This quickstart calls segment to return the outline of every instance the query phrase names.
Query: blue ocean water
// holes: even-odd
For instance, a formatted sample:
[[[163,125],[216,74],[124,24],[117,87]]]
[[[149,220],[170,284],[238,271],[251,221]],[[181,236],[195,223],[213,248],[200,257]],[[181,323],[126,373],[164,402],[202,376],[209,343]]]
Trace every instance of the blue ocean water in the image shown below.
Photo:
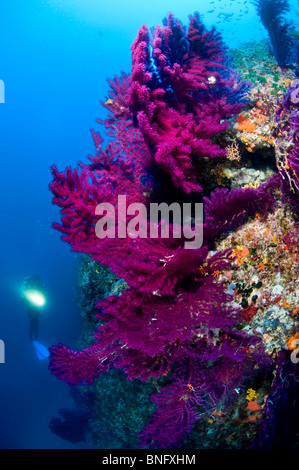
[[[76,256],[51,227],[52,222],[58,219],[58,208],[51,205],[51,194],[48,189],[51,178],[50,167],[54,162],[61,171],[67,166],[76,166],[79,161],[85,161],[94,150],[90,129],[97,128],[96,118],[105,118],[105,109],[101,107],[100,100],[105,100],[108,89],[107,79],[122,71],[129,72],[131,62],[130,47],[140,26],[145,23],[150,26],[158,24],[170,12],[187,24],[188,15],[198,10],[201,14],[207,27],[216,24],[228,45],[234,47],[243,42],[266,37],[266,33],[258,19],[253,5],[245,1],[160,0],[50,0],[12,0],[0,3],[0,78],[5,84],[5,102],[0,104],[1,205],[0,336],[5,345],[5,363],[0,363],[0,449],[19,449],[78,448],[86,444],[73,444],[54,435],[49,428],[49,420],[56,415],[59,408],[72,408],[72,403],[68,386],[55,378],[48,370],[47,359],[39,362],[28,338],[28,320],[21,296],[21,285],[24,277],[34,274],[40,275],[46,287],[48,302],[40,319],[40,341],[47,347],[61,342],[75,348],[80,332],[79,310],[75,295]],[[231,16],[218,15],[222,11]]]

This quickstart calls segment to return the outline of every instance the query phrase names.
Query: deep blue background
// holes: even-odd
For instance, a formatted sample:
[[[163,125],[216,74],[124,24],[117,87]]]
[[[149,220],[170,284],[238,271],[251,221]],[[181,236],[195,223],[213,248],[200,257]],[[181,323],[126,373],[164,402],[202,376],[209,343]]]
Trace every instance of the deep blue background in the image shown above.
[[[72,408],[68,386],[49,374],[47,361],[38,361],[28,338],[28,321],[19,291],[24,276],[40,273],[47,289],[49,301],[40,321],[40,340],[47,346],[61,342],[75,348],[80,331],[79,313],[75,296],[76,256],[51,227],[51,222],[58,219],[58,209],[52,206],[48,186],[51,179],[50,166],[55,162],[60,170],[86,160],[94,150],[90,130],[97,127],[96,118],[104,118],[105,112],[99,102],[107,97],[107,80],[122,70],[130,72],[130,47],[141,24],[156,25],[171,11],[186,24],[189,14],[198,11],[205,14],[205,23],[209,27],[216,22],[229,45],[266,36],[251,5],[247,14],[244,0],[227,2],[218,0],[210,5],[208,1],[156,0],[147,1],[137,0],[75,0],[31,1],[12,0],[0,3],[0,78],[5,82],[5,103],[0,105],[0,145],[1,167],[0,202],[1,206],[0,261],[0,337],[5,343],[5,364],[0,364],[0,448],[70,448],[79,447],[57,437],[48,430],[48,423],[61,407]],[[235,13],[231,22],[223,22],[217,15],[222,11]],[[206,14],[216,6],[216,11]]]

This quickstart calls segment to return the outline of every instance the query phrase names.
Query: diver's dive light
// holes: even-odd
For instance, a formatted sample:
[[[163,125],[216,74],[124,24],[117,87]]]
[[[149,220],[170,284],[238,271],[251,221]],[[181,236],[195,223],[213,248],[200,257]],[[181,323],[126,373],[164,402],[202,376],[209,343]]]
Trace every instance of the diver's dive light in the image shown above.
[[[29,303],[36,307],[44,307],[46,303],[46,298],[44,294],[40,291],[37,289],[27,289],[23,291],[24,296]]]

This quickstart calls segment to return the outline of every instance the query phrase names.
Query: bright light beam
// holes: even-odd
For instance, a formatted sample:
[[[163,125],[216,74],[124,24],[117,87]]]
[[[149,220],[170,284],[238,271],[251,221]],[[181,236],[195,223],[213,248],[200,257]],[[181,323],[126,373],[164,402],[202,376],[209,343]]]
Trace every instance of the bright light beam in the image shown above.
[[[46,298],[44,294],[40,291],[36,289],[27,289],[23,292],[27,301],[33,305],[33,306],[40,307],[40,308],[45,306],[46,302]]]

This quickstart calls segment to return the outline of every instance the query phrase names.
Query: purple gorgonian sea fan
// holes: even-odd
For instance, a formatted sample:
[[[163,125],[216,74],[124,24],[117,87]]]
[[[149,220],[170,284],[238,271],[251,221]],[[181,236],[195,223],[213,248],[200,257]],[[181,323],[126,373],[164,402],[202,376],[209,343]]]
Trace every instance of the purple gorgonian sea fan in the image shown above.
[[[273,190],[279,185],[279,176],[275,176],[259,187],[233,190],[218,189],[204,199],[203,245],[195,249],[185,249],[183,235],[177,236],[177,227],[171,226],[169,238],[131,237],[129,231],[121,238],[98,238],[95,232],[97,222],[96,207],[102,203],[109,203],[115,210],[116,230],[120,224],[132,222],[134,216],[126,213],[125,220],[119,220],[118,196],[126,195],[127,204],[142,204],[148,207],[155,191],[155,167],[171,176],[176,186],[187,193],[200,190],[193,172],[193,158],[221,156],[224,152],[211,142],[211,137],[226,129],[224,119],[235,115],[244,103],[244,95],[248,87],[225,64],[225,49],[219,35],[214,29],[208,33],[196,13],[190,20],[188,32],[171,14],[153,34],[143,25],[132,47],[132,74],[110,80],[109,98],[103,103],[110,113],[104,123],[110,141],[103,150],[101,133],[92,131],[97,155],[90,158],[90,164],[80,164],[78,169],[67,168],[63,173],[52,167],[53,180],[49,187],[54,195],[53,202],[61,208],[61,223],[53,225],[75,252],[88,254],[94,260],[109,267],[112,272],[125,280],[128,287],[121,295],[109,297],[95,304],[95,315],[98,321],[93,343],[79,352],[60,344],[50,348],[50,369],[57,377],[71,385],[92,383],[100,373],[112,368],[121,368],[130,380],[137,379],[145,380],[162,378],[166,384],[152,399],[158,408],[141,435],[141,446],[164,448],[177,446],[200,416],[222,408],[236,395],[234,391],[251,372],[266,361],[261,340],[238,331],[241,311],[218,278],[220,272],[231,268],[232,249],[213,253],[215,239],[222,233],[233,230],[257,212],[264,213],[275,205]]]
[[[226,47],[223,42],[219,33],[213,27],[211,31],[207,31],[198,14],[190,17],[188,30],[170,13],[161,26],[157,26],[152,32],[146,25],[141,27],[132,46],[132,71],[130,79],[129,107],[133,114],[134,121],[141,130],[157,165],[170,175],[174,184],[185,192],[202,191],[194,170],[197,161],[204,157],[211,158],[225,156],[227,152],[211,141],[214,136],[226,130],[228,126],[227,120],[235,116],[246,103],[246,97],[251,85],[241,80],[239,75],[229,67]]]

